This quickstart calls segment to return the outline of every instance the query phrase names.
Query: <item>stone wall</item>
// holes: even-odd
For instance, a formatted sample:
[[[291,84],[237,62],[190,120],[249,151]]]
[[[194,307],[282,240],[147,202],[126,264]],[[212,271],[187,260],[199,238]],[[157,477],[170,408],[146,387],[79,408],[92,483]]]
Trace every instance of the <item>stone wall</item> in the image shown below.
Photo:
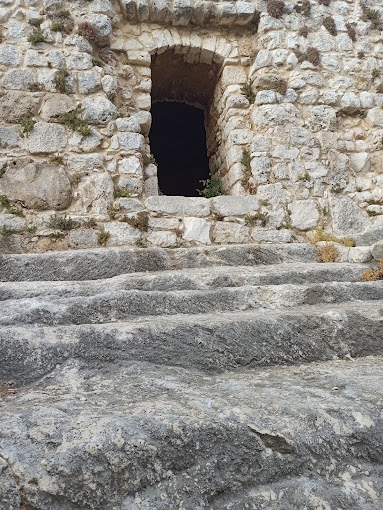
[[[367,245],[383,238],[383,92],[381,23],[383,7],[344,1],[264,2],[191,2],[187,0],[139,0],[66,2],[61,0],[0,0],[1,45],[0,49],[0,248],[10,251],[38,251],[106,245],[170,246],[221,243],[308,241],[319,227],[330,235],[353,237],[357,245]],[[203,90],[195,91],[206,111],[207,142],[211,168],[228,196],[211,199],[158,196],[157,168],[151,161],[148,135],[151,123],[151,57],[171,51],[192,67],[201,64],[214,67],[214,94],[207,101]]]

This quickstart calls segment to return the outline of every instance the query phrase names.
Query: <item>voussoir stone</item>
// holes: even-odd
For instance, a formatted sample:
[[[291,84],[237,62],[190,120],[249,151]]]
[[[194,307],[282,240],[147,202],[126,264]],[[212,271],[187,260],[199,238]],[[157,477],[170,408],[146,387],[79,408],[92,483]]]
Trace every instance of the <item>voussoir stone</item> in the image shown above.
[[[30,134],[29,141],[29,149],[31,153],[51,153],[56,152],[66,146],[67,142],[66,130],[64,126],[50,123],[37,122]]]
[[[212,205],[215,212],[224,216],[244,215],[254,211],[259,208],[259,203],[258,199],[254,196],[219,196],[211,199]]]
[[[191,197],[169,196],[151,196],[145,202],[146,208],[152,211],[178,215],[204,217],[210,215],[210,202],[208,199],[201,197]]]
[[[32,162],[31,160],[15,160],[13,164],[9,165],[4,175],[0,180],[0,194],[4,194],[11,200],[20,200],[25,203],[27,207],[32,208],[37,205],[43,209],[64,209],[70,205],[72,197],[70,180],[63,166],[57,166],[52,164]]]

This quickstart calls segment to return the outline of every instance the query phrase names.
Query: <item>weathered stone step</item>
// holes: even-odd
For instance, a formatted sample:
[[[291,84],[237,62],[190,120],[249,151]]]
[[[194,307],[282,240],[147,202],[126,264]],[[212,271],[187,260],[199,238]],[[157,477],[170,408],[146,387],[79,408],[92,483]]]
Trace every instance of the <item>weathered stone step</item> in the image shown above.
[[[52,252],[37,254],[26,254],[0,255],[0,281],[58,281],[91,280],[111,277],[123,274],[135,272],[207,267],[222,265],[233,266],[250,266],[297,262],[316,262],[316,252],[314,246],[306,244],[288,244],[264,245],[239,245],[168,249],[160,248],[113,248]]]
[[[265,366],[276,364],[292,364],[333,359],[348,354],[354,357],[383,353],[382,333],[383,329],[383,301],[357,302],[332,305],[294,307],[294,309],[264,310],[188,315],[181,315],[141,318],[122,323],[57,326],[3,326],[0,330],[0,381],[15,380],[18,384],[35,380],[52,370],[57,364],[71,358],[99,360],[101,368],[106,362],[124,360],[136,360],[199,369],[209,372],[231,370],[243,367]]]
[[[25,324],[48,325],[91,324],[125,321],[137,316],[189,314],[209,314],[215,312],[229,312],[250,310],[269,309],[292,307],[304,305],[320,305],[326,303],[340,303],[348,301],[368,301],[383,300],[383,285],[380,281],[352,283],[348,282],[333,282],[305,285],[283,284],[275,286],[261,286],[229,287],[205,291],[195,290],[167,291],[140,291],[136,290],[108,292],[89,297],[80,296],[65,298],[51,296],[26,299],[11,300],[0,302],[0,325],[18,325]]]
[[[0,300],[50,296],[70,297],[81,296],[92,296],[107,291],[132,290],[152,291],[185,290],[203,290],[226,287],[238,287],[248,285],[269,285],[311,283],[317,283],[329,281],[339,281],[360,282],[362,273],[366,270],[367,266],[363,264],[335,263],[283,263],[264,266],[214,266],[207,268],[188,268],[181,271],[160,271],[148,273],[134,273],[98,280],[79,281],[25,282],[0,282]]]
[[[90,508],[108,510],[178,510],[181,503],[185,510],[242,510],[246,507],[271,510],[330,509],[334,508],[369,510],[380,508],[383,495],[381,459],[383,439],[381,404],[383,397],[383,359],[378,356],[350,361],[341,361],[212,375],[189,369],[123,361],[101,367],[98,362],[64,364],[29,388],[16,388],[10,397],[2,399],[0,427],[0,479],[3,494],[17,505],[20,497],[24,507],[50,510]]]

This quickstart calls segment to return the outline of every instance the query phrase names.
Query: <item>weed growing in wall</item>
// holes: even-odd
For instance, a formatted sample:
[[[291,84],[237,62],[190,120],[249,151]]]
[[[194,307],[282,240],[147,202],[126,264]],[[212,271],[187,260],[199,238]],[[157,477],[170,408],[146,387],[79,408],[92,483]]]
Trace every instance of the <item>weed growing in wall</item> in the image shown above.
[[[123,188],[116,186],[114,189],[114,198],[130,198],[134,193],[135,195],[135,191],[127,188]]]
[[[275,18],[281,18],[283,14],[284,8],[284,2],[281,0],[268,0],[267,5],[267,13],[271,16]]]
[[[49,227],[55,230],[66,231],[72,230],[78,226],[77,222],[75,222],[72,218],[65,216],[67,215],[62,216],[55,214],[50,217],[49,223],[48,221],[48,227]]]
[[[66,113],[58,116],[58,122],[64,125],[73,131],[78,133],[83,136],[89,136],[91,133],[91,128],[87,124],[87,123],[80,118],[79,115],[81,113],[78,107],[71,112]]]
[[[97,235],[97,240],[99,245],[102,246],[106,247],[107,243],[111,236],[110,232],[106,231],[102,231],[104,232],[99,232]]]
[[[338,252],[337,248],[332,244],[326,243],[325,245],[317,247],[317,256],[318,262],[325,263],[333,263],[337,261],[339,253]]]
[[[336,26],[334,19],[330,16],[326,16],[323,21],[323,25],[331,35],[335,36],[337,35],[337,31]]]
[[[4,176],[6,172],[7,168],[7,163],[5,162],[0,168],[0,178]]]
[[[135,216],[129,217],[125,217],[123,221],[127,223],[133,227],[138,229],[142,232],[147,232],[149,227],[149,216],[147,212],[143,211],[144,212],[140,212]]]
[[[54,84],[57,90],[62,93],[67,93],[69,92],[68,88],[67,79],[69,76],[69,72],[65,69],[61,69],[57,71],[56,72],[53,79]]]
[[[29,135],[33,129],[36,122],[36,121],[29,117],[21,117],[18,121],[22,128],[22,131],[24,135],[29,136]]]
[[[50,27],[51,31],[54,32],[61,32],[61,33],[65,32],[65,25],[63,22],[59,21],[53,21]]]
[[[321,228],[317,228],[313,239],[313,243],[315,244],[322,241],[330,242],[334,242],[340,244],[342,244],[347,247],[353,247],[354,245],[354,240],[353,238],[345,237],[339,238],[330,234],[326,234]]]
[[[203,188],[202,190],[198,189],[197,190],[199,194],[200,195],[206,198],[210,198],[222,195],[224,194],[222,189],[222,185],[220,181],[211,176],[211,174],[210,173],[210,178],[205,180],[198,181],[202,184]]]
[[[97,40],[97,35],[95,30],[91,23],[87,21],[84,21],[78,25],[78,34],[80,35],[89,41],[89,42],[93,43]]]
[[[378,268],[370,268],[363,272],[362,276],[362,280],[365,281],[376,281],[383,280],[383,259],[380,259],[379,262]]]
[[[145,167],[149,165],[150,164],[154,164],[155,166],[159,166],[158,165],[153,154],[149,154],[143,153],[142,156],[143,160],[143,164]]]
[[[346,23],[346,27],[348,35],[353,42],[356,42],[356,31],[352,23]]]
[[[6,210],[9,214],[13,214],[20,217],[24,217],[24,214],[21,208],[16,207],[12,205],[9,199],[6,195],[0,195],[0,207],[2,207],[6,209]]]
[[[243,96],[248,100],[250,104],[253,104],[255,101],[255,95],[252,90],[252,85],[254,80],[248,80],[248,82],[240,88],[240,90]]]
[[[372,79],[375,79],[380,77],[381,73],[379,69],[375,68],[371,71],[371,75]]]
[[[32,33],[29,35],[27,40],[32,44],[36,44],[38,43],[45,42],[46,40],[44,35],[40,27],[35,27]]]
[[[243,149],[241,161],[240,161],[243,166],[243,175],[241,183],[245,188],[248,183],[249,179],[251,176],[251,155],[249,150],[245,149]]]

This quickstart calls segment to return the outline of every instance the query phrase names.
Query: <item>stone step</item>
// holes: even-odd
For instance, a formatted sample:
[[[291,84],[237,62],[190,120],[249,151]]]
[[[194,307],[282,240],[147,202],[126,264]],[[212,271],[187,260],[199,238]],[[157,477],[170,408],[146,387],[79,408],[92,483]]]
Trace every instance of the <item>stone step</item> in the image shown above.
[[[0,303],[0,325],[20,325],[25,324],[48,325],[92,324],[127,321],[135,317],[187,314],[206,314],[252,310],[256,311],[262,309],[290,308],[305,305],[321,305],[325,303],[334,303],[383,300],[383,286],[380,281],[352,283],[348,282],[332,282],[304,285],[284,284],[278,285],[231,287],[208,290],[146,291],[133,290],[102,293],[94,296],[58,297],[52,296],[4,301]]]
[[[49,252],[37,254],[26,254],[0,255],[0,281],[58,281],[93,280],[103,278],[108,278],[123,274],[146,271],[175,270],[186,268],[197,268],[223,265],[232,266],[251,266],[284,263],[309,262],[316,262],[316,252],[314,246],[306,244],[264,244],[262,245],[239,245],[168,249],[160,248],[106,248],[57,252]]]
[[[57,296],[62,297],[91,296],[105,292],[105,289],[116,292],[120,290],[164,291],[173,290],[205,290],[226,287],[238,287],[248,285],[268,285],[314,283],[330,281],[337,281],[360,282],[362,274],[368,266],[361,264],[337,263],[297,263],[283,263],[264,266],[214,266],[207,268],[188,268],[180,270],[125,274],[109,278],[94,280],[74,281],[0,282],[0,302],[9,299],[19,299],[36,297]]]
[[[0,485],[9,502],[22,498],[22,507],[51,510],[67,509],[178,510],[182,506],[186,510],[242,510],[246,508],[277,510],[352,509],[371,510],[380,508],[383,497],[381,454],[383,439],[381,404],[383,397],[383,358],[368,357],[363,359],[242,371],[210,375],[191,369],[120,360],[100,367],[99,361],[69,362],[60,366],[30,387],[15,387],[2,402],[0,426]]]
[[[120,323],[55,326],[3,326],[0,330],[0,381],[13,381],[24,384],[37,379],[52,370],[55,366],[69,359],[98,360],[101,368],[107,363],[121,360],[154,362],[162,365],[188,367],[210,373],[249,367],[322,361],[342,357],[349,354],[353,357],[383,353],[382,333],[383,329],[383,301],[357,301],[347,303],[298,306],[287,309],[244,311],[190,315],[183,314],[168,316],[139,318]]]

